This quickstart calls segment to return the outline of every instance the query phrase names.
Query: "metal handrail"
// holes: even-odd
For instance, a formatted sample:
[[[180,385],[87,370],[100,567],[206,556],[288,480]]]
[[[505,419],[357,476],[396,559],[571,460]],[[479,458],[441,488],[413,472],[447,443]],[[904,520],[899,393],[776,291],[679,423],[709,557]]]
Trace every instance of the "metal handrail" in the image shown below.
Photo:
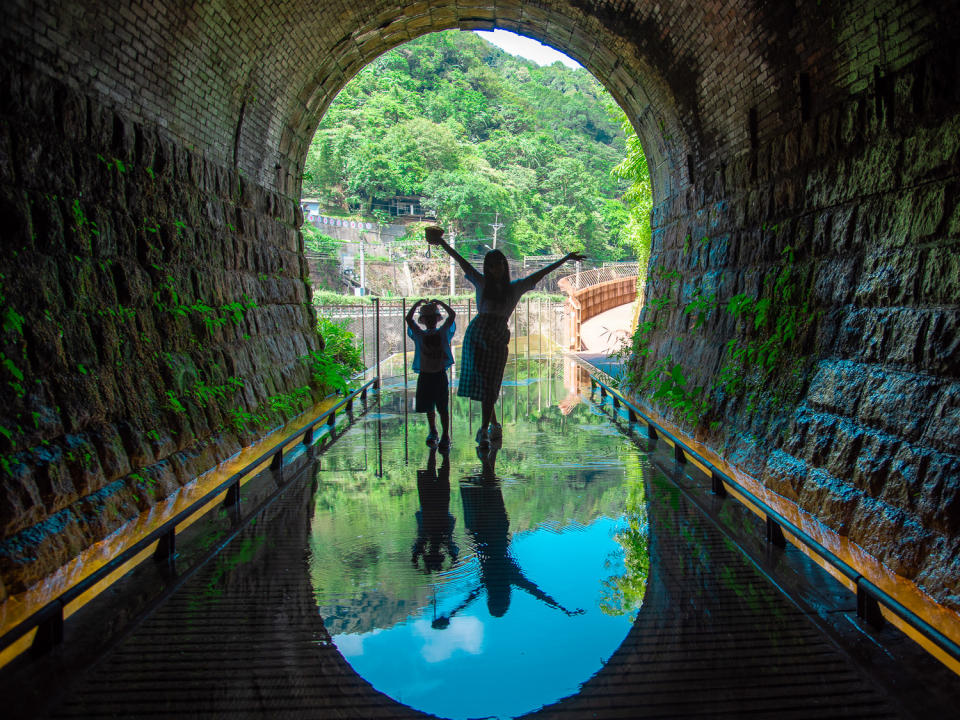
[[[665,429],[621,394],[590,372],[591,388],[600,387],[601,400],[610,394],[615,410],[622,404],[626,408],[629,421],[640,419],[647,425],[650,438],[663,437],[673,444],[676,458],[680,459],[683,454],[690,456],[699,464],[708,469],[711,475],[713,492],[718,495],[725,496],[724,482],[764,513],[766,519],[767,540],[782,547],[785,543],[783,529],[787,531],[855,584],[858,616],[879,627],[884,623],[879,606],[881,604],[922,635],[955,661],[960,661],[960,646],[922,618],[865,577],[853,567],[726,473],[693,449],[679,437]]]
[[[278,469],[282,474],[284,447],[302,436],[304,445],[312,444],[314,429],[321,424],[331,427],[335,424],[337,412],[346,407],[348,413],[352,412],[353,402],[358,396],[365,402],[369,390],[379,389],[379,378],[375,376],[306,425],[276,443],[249,462],[242,468],[137,542],[129,547],[79,582],[65,590],[52,600],[0,636],[0,650],[5,649],[36,626],[38,633],[34,640],[34,646],[43,649],[59,644],[63,639],[63,611],[67,604],[74,600],[152,544],[158,542],[154,560],[171,561],[175,553],[176,526],[223,492],[227,493],[225,504],[237,506],[240,500],[240,480],[270,458],[272,469]]]

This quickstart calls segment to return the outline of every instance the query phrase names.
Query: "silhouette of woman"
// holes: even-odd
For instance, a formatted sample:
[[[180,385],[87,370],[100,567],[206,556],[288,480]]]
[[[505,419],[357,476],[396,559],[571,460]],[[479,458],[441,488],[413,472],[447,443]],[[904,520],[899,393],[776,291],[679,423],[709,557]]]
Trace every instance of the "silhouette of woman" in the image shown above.
[[[459,376],[458,395],[481,401],[481,424],[476,437],[479,446],[485,447],[502,436],[502,429],[496,418],[494,407],[500,388],[507,359],[510,334],[507,323],[522,295],[533,288],[543,278],[569,260],[583,260],[585,255],[572,253],[523,278],[511,281],[509,266],[503,253],[493,249],[484,256],[483,273],[479,272],[447,243],[443,239],[443,230],[438,227],[429,227],[425,229],[426,241],[443,249],[459,264],[469,282],[475,286],[478,314],[472,319],[465,332]]]
[[[509,522],[499,482],[495,476],[496,447],[487,451],[477,449],[483,465],[482,475],[461,481],[461,495],[464,511],[465,526],[473,541],[480,567],[480,584],[472,589],[464,601],[450,612],[435,619],[431,625],[439,630],[448,626],[452,617],[470,605],[485,591],[487,596],[487,608],[492,617],[503,617],[509,608],[512,588],[517,587],[543,603],[570,616],[582,614],[584,610],[568,610],[535,583],[527,578],[510,552]]]

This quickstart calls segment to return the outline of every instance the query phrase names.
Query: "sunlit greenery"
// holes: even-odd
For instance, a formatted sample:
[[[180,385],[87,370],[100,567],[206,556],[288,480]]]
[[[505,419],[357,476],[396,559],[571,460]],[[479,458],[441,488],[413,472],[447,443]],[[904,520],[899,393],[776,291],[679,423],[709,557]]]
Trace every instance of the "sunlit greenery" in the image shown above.
[[[627,527],[616,534],[615,539],[623,548],[625,570],[623,574],[604,580],[603,599],[600,606],[604,613],[614,615],[629,613],[638,610],[644,599],[650,567],[649,542],[649,531],[646,493],[642,468],[637,456],[632,453],[623,453],[621,458],[627,467],[625,514]]]
[[[472,33],[453,31],[425,35],[381,56],[349,82],[326,112],[307,155],[303,195],[320,197],[332,211],[370,213],[376,204],[397,195],[423,197],[425,206],[436,213],[440,222],[460,232],[460,242],[489,243],[491,224],[500,219],[499,247],[514,256],[583,250],[594,260],[611,260],[634,254],[633,239],[648,207],[626,197],[643,161],[638,142],[628,146],[612,99],[586,70],[568,68],[558,63],[545,68],[507,54]],[[617,175],[610,172],[627,155],[627,164]]]
[[[360,349],[357,344],[354,334],[347,329],[345,323],[334,321],[318,313],[317,331],[323,342],[322,350],[309,353],[305,358],[311,369],[313,381],[322,387],[342,392],[347,390],[353,376],[363,368],[363,363]]]
[[[339,249],[340,241],[321,232],[317,227],[310,223],[304,223],[301,228],[304,239],[305,249],[310,252],[325,254],[330,254],[334,253]]]
[[[619,115],[622,128],[626,136],[626,156],[613,170],[614,175],[630,183],[624,198],[626,205],[626,220],[621,231],[621,244],[632,248],[632,255],[638,259],[638,286],[642,288],[645,284],[647,267],[650,255],[652,235],[650,218],[653,202],[648,165],[639,139],[625,114],[620,111]]]

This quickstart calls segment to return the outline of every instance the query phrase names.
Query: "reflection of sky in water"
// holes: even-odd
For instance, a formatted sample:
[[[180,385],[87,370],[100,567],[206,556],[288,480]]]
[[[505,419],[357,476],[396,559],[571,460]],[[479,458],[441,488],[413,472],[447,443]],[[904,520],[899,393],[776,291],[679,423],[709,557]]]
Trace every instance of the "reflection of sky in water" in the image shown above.
[[[560,532],[542,528],[514,535],[509,550],[526,577],[567,609],[584,609],[584,614],[568,616],[515,586],[511,588],[509,609],[503,617],[490,616],[485,592],[453,616],[445,629],[433,628],[434,608],[430,604],[389,629],[333,636],[339,650],[359,673],[379,691],[420,710],[450,718],[514,717],[576,692],[581,684],[598,671],[628,633],[633,616],[609,616],[600,611],[602,580],[623,573],[622,550],[612,537],[622,523],[603,516],[585,527],[569,527]],[[436,615],[445,615],[462,603],[479,583],[479,564],[475,556],[468,561],[471,570],[438,589]]]

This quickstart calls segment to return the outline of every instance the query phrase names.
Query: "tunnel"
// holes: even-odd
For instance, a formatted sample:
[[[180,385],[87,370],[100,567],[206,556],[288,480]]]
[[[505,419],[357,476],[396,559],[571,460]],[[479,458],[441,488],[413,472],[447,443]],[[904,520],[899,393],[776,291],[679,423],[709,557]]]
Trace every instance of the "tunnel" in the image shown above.
[[[306,150],[325,109],[348,80],[380,54],[422,34],[443,30],[511,30],[562,50],[594,74],[626,112],[647,154],[654,197],[653,241],[632,367],[639,397],[739,470],[797,506],[947,607],[960,608],[960,191],[960,105],[957,4],[952,2],[685,0],[457,0],[137,2],[62,3],[6,2],[0,12],[0,191],[2,356],[0,601],[22,591],[259,436],[244,420],[283,397],[315,401],[305,356],[320,350],[300,227],[299,196]],[[650,387],[676,368],[674,403],[651,398]]]

